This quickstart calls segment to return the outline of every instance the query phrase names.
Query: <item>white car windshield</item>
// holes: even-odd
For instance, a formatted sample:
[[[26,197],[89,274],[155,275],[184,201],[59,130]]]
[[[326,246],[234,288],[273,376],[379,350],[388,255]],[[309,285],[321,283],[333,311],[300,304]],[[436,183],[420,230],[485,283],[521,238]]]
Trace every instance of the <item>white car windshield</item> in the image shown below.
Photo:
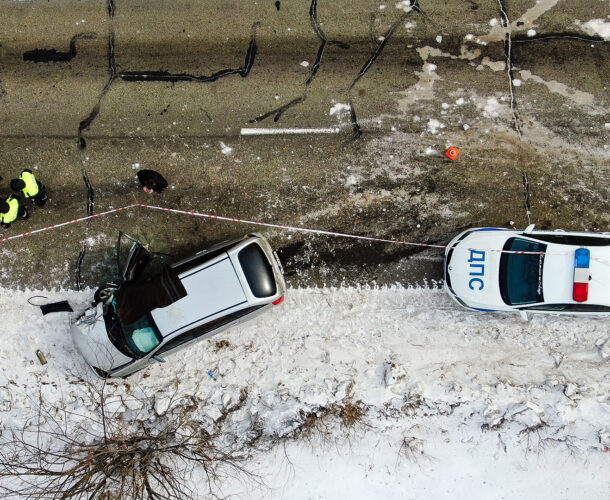
[[[127,325],[122,324],[118,316],[117,311],[116,299],[114,297],[112,301],[107,307],[105,318],[106,324],[110,339],[115,341],[119,341],[123,348],[127,348],[131,357],[138,358],[142,358],[158,346],[162,340],[162,338],[155,325],[152,323],[148,314],[144,316],[134,323]]]

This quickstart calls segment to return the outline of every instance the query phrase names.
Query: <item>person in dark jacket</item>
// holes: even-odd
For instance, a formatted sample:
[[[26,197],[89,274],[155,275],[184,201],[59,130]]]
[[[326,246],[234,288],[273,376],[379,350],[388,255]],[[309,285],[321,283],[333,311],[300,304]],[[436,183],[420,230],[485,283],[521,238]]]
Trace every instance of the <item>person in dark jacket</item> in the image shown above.
[[[12,179],[10,182],[11,189],[15,192],[21,191],[23,193],[25,200],[31,200],[37,206],[41,207],[47,202],[48,197],[45,191],[45,186],[40,182],[36,178],[30,169],[24,169],[18,179]]]
[[[151,170],[144,169],[137,172],[137,176],[142,186],[144,191],[150,194],[154,192],[160,192],[168,186],[166,179],[162,175],[155,171]]]
[[[15,220],[20,217],[26,220],[29,216],[28,210],[22,205],[20,197],[16,195],[9,195],[7,198],[0,200],[0,226],[5,229],[8,229]]]

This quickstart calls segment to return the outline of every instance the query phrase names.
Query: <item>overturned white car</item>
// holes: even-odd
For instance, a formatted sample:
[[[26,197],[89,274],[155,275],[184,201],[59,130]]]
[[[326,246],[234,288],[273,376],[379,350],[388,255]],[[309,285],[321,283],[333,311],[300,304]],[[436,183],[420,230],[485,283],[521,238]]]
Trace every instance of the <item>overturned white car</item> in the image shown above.
[[[155,361],[164,362],[163,357],[216,334],[232,326],[250,319],[272,306],[282,303],[286,288],[280,262],[263,235],[254,233],[234,241],[221,243],[185,259],[165,267],[152,278],[138,279],[148,260],[149,254],[139,242],[133,241],[120,283],[107,283],[97,290],[93,307],[84,312],[72,325],[71,331],[76,347],[96,373],[102,377],[126,376],[143,368]]]

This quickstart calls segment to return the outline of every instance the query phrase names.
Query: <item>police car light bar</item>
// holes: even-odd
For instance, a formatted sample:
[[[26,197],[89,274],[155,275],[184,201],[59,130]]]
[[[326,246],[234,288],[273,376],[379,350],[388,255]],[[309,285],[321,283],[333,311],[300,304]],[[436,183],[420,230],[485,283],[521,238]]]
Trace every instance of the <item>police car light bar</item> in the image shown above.
[[[577,302],[585,302],[588,298],[588,288],[590,276],[589,273],[590,255],[590,251],[584,248],[580,248],[575,251],[574,266],[573,300]]]

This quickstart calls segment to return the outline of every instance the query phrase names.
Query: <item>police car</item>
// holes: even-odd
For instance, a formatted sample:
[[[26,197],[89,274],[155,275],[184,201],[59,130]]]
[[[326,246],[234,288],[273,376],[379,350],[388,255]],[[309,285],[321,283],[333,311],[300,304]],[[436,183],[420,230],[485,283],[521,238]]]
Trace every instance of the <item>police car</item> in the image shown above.
[[[525,320],[529,313],[544,313],[610,317],[610,233],[596,233],[536,230],[533,224],[522,230],[511,230],[496,228],[477,228],[466,230],[455,237],[446,247],[444,271],[445,288],[454,300],[466,308],[481,311],[518,311]]]

